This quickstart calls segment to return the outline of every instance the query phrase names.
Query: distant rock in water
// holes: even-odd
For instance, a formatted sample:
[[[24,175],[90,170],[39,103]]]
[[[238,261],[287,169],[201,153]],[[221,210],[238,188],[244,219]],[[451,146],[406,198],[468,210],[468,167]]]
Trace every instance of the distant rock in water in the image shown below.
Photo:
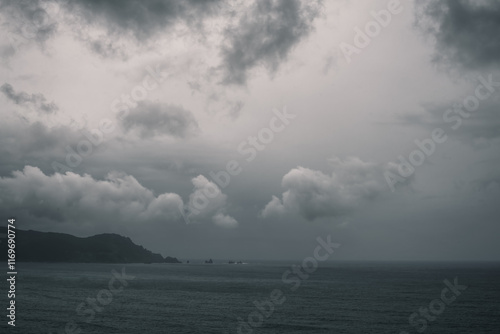
[[[213,260],[211,259],[210,259],[207,261],[206,259],[205,264],[213,264]]]
[[[177,259],[178,258],[168,256],[166,257],[165,257],[163,262],[168,263],[183,263]]]
[[[15,247],[16,261],[25,262],[61,262],[84,263],[182,263],[176,258],[168,256],[164,258],[159,254],[155,254],[141,246],[134,244],[130,238],[121,236],[117,234],[101,234],[84,238],[76,237],[68,234],[47,232],[40,232],[31,230],[25,231],[15,229]],[[5,242],[0,243],[0,257],[3,261],[7,261],[7,240],[4,238]],[[0,234],[7,233],[6,227],[0,227]]]

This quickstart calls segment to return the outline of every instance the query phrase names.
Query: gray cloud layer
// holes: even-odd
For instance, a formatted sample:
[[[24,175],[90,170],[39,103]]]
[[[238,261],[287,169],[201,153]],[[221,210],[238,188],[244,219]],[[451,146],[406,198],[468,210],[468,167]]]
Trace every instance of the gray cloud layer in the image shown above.
[[[140,136],[144,138],[152,137],[162,135],[167,135],[179,138],[185,138],[197,132],[199,128],[197,123],[191,112],[188,111],[179,106],[151,102],[141,101],[135,108],[119,116],[121,123],[126,131],[137,130]]]
[[[116,58],[126,61],[131,55],[126,45],[129,41],[138,46],[157,37],[174,38],[175,34],[168,35],[169,31],[174,32],[178,24],[184,24],[193,32],[199,33],[198,39],[203,39],[205,32],[217,32],[212,27],[204,25],[205,18],[211,17],[222,21],[224,42],[215,46],[220,52],[221,60],[217,67],[220,71],[219,83],[242,85],[246,84],[250,70],[263,66],[272,76],[286,59],[295,46],[313,31],[313,21],[320,14],[323,5],[321,0],[310,1],[292,0],[261,0],[253,2],[249,6],[239,3],[237,9],[231,1],[213,0],[204,1],[192,0],[185,1],[157,0],[146,1],[128,0],[121,1],[99,0],[31,1],[14,1],[0,0],[1,6],[11,14],[4,17],[13,28],[12,33],[25,39],[43,42],[56,33],[58,28],[57,20],[64,20],[74,32],[74,36],[87,46],[92,52],[104,58]],[[3,45],[1,51],[6,59],[13,54],[8,46]],[[100,33],[89,31],[97,27]],[[236,23],[229,23],[233,20],[226,16],[236,19]]]
[[[331,234],[346,245],[347,259],[498,259],[498,219],[500,144],[498,57],[496,51],[496,2],[429,2],[404,5],[405,10],[374,38],[356,61],[322,74],[322,59],[338,47],[338,42],[352,40],[354,27],[365,27],[365,20],[387,7],[387,1],[346,3],[299,0],[144,1],[76,0],[0,1],[3,36],[0,52],[8,62],[1,68],[0,99],[5,105],[0,112],[0,217],[16,216],[23,228],[88,235],[105,232],[120,233],[153,250],[188,258],[304,258],[319,235]],[[413,141],[430,135],[434,127],[442,127],[451,140],[440,146],[410,177],[397,182],[393,194],[385,173],[401,174],[393,161],[417,148]],[[432,67],[426,56],[435,53],[438,59],[469,75],[479,68],[496,82],[477,91],[484,97],[474,112],[452,111],[447,122],[442,115],[457,102],[464,102],[463,93],[474,95],[477,81],[455,81]],[[145,102],[131,105],[125,94],[147,72],[158,74],[159,84]],[[275,131],[271,109],[285,103],[299,120]],[[437,44],[430,46],[411,25],[415,6],[419,8],[419,22]],[[372,126],[392,117],[401,112],[403,121],[388,127]],[[113,114],[117,96],[130,107],[129,113]],[[257,153],[251,161],[237,148],[243,143]],[[104,117],[115,120],[116,129],[107,131],[100,127]],[[272,80],[288,61],[286,80]],[[24,46],[13,47],[8,37],[21,38]],[[36,7],[47,11],[48,19],[39,20]],[[234,160],[240,164],[241,174],[228,167]],[[325,158],[333,155],[355,158],[333,159],[325,166]],[[23,28],[32,34],[22,38]],[[61,107],[57,113],[53,100]]]
[[[500,82],[497,77],[490,74],[486,76],[479,76],[475,86],[471,85],[470,93],[464,97],[463,96],[447,103],[423,103],[422,106],[425,111],[423,114],[406,114],[399,117],[403,124],[412,126],[417,125],[425,128],[431,131],[435,128],[443,128],[448,136],[456,138],[461,141],[477,148],[489,145],[491,141],[500,138],[500,115],[498,111],[500,104]]]
[[[0,86],[0,91],[11,101],[17,105],[26,106],[41,112],[48,114],[55,113],[59,109],[57,105],[53,102],[48,102],[43,94],[30,94],[23,92],[17,92],[13,89],[12,85],[6,83]]]
[[[0,0],[0,9],[2,10],[2,14],[9,20],[9,27],[12,33],[19,35],[22,38],[39,42],[44,42],[56,32],[58,27],[57,22],[48,14],[55,9],[50,6],[50,2],[35,0],[27,1],[5,0]]]

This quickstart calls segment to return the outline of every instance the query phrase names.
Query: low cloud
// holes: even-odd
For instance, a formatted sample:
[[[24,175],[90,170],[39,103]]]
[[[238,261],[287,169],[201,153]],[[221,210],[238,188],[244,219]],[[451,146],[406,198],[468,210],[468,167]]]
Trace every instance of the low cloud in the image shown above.
[[[217,213],[213,218],[214,223],[218,226],[229,228],[237,227],[238,226],[238,222],[232,217],[228,215],[225,215],[221,213]]]
[[[21,215],[26,219],[42,220],[51,224],[68,224],[72,226],[91,226],[97,224],[102,224],[108,226],[115,224],[138,224],[152,222],[182,224],[182,210],[184,203],[180,195],[172,192],[167,192],[157,195],[151,190],[145,187],[133,176],[120,172],[113,171],[109,173],[102,179],[96,179],[88,174],[81,175],[70,172],[63,174],[57,173],[50,175],[33,166],[25,166],[23,170],[14,171],[10,176],[0,178],[0,213],[8,217],[10,212],[15,212]],[[219,188],[200,174],[191,180],[194,186],[193,192],[189,196],[189,203],[195,207],[200,207],[193,203],[208,189],[214,189],[220,194],[216,197],[211,199],[207,206],[195,214],[190,215],[191,220],[198,223],[212,222],[219,227],[232,228],[239,226],[237,220],[227,214],[227,196],[221,193]]]
[[[388,170],[395,171],[395,166],[384,165],[370,162],[365,162],[356,157],[351,157],[344,160],[334,158],[329,161],[332,169],[331,174],[326,174],[321,171],[298,167],[291,170],[282,178],[282,187],[286,189],[281,198],[274,196],[262,211],[263,218],[270,218],[280,216],[286,213],[297,213],[307,220],[311,221],[323,217],[340,217],[351,213],[364,202],[373,200],[385,192],[389,192],[389,188],[384,177],[384,172]]]
[[[13,172],[11,177],[0,178],[0,199],[3,208],[7,208],[13,212],[23,213],[33,218],[40,218],[59,223],[77,223],[81,224],[90,223],[142,222],[155,219],[167,222],[171,222],[180,219],[179,207],[183,204],[181,197],[173,193],[165,193],[157,196],[150,190],[142,186],[133,176],[112,172],[108,174],[104,180],[96,180],[87,174],[81,175],[69,172],[65,174],[46,175],[38,167],[26,166],[23,170]]]
[[[223,227],[235,227],[239,224],[234,218],[226,214],[228,204],[227,203],[227,195],[221,192],[220,188],[214,183],[210,181],[203,175],[199,175],[191,180],[194,187],[193,191],[189,197],[188,207],[190,210],[188,218],[193,221],[197,221],[210,219],[217,225]]]

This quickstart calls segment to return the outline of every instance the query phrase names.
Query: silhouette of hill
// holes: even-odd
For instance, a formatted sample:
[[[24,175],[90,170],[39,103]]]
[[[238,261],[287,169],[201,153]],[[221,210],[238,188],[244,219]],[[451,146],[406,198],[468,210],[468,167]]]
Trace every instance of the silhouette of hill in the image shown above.
[[[141,246],[134,244],[130,238],[121,236],[117,234],[100,234],[84,238],[62,233],[42,232],[30,230],[26,231],[16,229],[15,246],[16,261],[23,262],[70,262],[93,263],[182,263],[175,258],[167,256],[165,259],[159,254],[155,254]],[[7,261],[7,240],[6,235],[2,237],[0,245],[0,258]],[[7,233],[7,227],[0,227],[0,235]]]

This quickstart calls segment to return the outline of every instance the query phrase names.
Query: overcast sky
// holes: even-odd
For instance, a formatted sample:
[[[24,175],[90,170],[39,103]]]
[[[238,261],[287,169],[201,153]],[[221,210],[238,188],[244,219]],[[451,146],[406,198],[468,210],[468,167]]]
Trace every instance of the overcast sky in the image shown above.
[[[500,260],[500,39],[500,3],[496,1],[298,1],[292,0],[230,1],[105,0],[1,1],[0,63],[0,215],[3,220],[15,215],[18,228],[69,233],[80,236],[108,233],[119,233],[155,252],[187,259],[199,258],[242,259],[301,259],[312,254],[317,237],[330,236],[343,246],[335,253],[338,260]]]

